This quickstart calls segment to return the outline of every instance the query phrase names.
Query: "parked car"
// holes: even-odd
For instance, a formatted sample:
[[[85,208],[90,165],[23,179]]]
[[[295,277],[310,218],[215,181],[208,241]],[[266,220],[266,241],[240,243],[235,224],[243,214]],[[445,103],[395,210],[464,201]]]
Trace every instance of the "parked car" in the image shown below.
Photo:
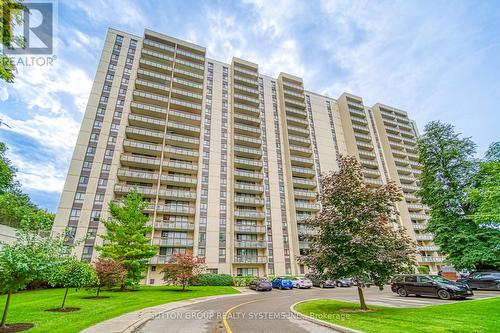
[[[293,284],[291,280],[289,278],[285,277],[279,277],[272,280],[272,286],[273,288],[284,289],[291,289],[293,288]]]
[[[442,299],[463,298],[473,296],[473,293],[469,286],[465,284],[452,281],[436,275],[410,274],[408,275],[399,275],[394,278],[391,285],[391,290],[400,296],[405,297],[411,294],[418,296],[423,295],[436,296]]]
[[[465,283],[472,289],[479,289],[496,290],[500,291],[500,271],[477,271],[473,272],[466,277],[460,278],[457,282]]]
[[[249,287],[251,289],[253,289],[257,291],[271,291],[273,287],[272,284],[272,283],[265,279],[261,278],[257,279],[256,279],[250,282]]]
[[[291,279],[294,288],[306,288],[308,289],[312,287],[313,285],[311,280],[307,278],[303,277],[296,277]]]
[[[334,280],[325,279],[321,278],[321,276],[313,274],[309,274],[305,276],[312,281],[313,286],[323,288],[335,288],[336,285]]]
[[[350,287],[354,285],[352,279],[348,278],[344,278],[336,280],[335,279],[335,283],[337,287]]]

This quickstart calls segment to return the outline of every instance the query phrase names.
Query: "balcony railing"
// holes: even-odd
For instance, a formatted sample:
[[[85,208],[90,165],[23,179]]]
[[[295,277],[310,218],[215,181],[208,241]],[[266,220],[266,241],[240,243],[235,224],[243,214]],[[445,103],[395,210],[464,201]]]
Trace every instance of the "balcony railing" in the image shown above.
[[[427,233],[423,234],[416,234],[415,236],[417,240],[432,240],[433,238],[433,234],[431,233]]]
[[[192,247],[194,242],[192,238],[170,238],[156,237],[154,238],[153,239],[153,245],[167,246],[174,247]]]
[[[155,229],[170,230],[188,231],[192,231],[196,228],[194,223],[184,222],[156,222],[154,223],[153,224]]]
[[[237,241],[239,240],[235,241],[235,247],[238,248],[266,248],[266,244],[267,245],[265,241]]]
[[[249,193],[256,193],[256,194],[264,192],[263,191],[263,186],[261,185],[251,184],[235,183],[234,188],[237,191]]]
[[[265,214],[262,212],[253,211],[241,210],[235,210],[235,216],[236,218],[245,219],[263,219],[265,218]]]
[[[239,225],[237,223],[235,226],[235,232],[238,233],[261,234],[266,232],[266,227],[262,226]]]
[[[267,263],[267,257],[265,256],[235,256],[233,260],[233,263],[242,264],[263,264]]]
[[[260,206],[264,205],[264,199],[257,197],[240,196],[236,196],[235,199],[235,203],[239,205],[245,205]]]

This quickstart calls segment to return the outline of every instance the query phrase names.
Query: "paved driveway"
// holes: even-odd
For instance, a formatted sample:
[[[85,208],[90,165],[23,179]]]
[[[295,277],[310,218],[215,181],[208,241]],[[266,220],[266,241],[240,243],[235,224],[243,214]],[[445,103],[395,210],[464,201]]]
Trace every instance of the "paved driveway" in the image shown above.
[[[294,333],[315,332],[313,333],[333,332],[328,329],[295,317],[290,311],[290,306],[299,301],[316,298],[335,299],[358,302],[357,291],[355,287],[347,288],[324,289],[314,288],[307,290],[274,290],[270,292],[251,293],[244,296],[205,302],[194,305],[176,309],[168,312],[148,322],[137,331],[143,333],[172,332],[178,333],[189,332],[205,332],[218,333],[227,331],[222,319],[226,316],[226,324],[232,333],[249,332],[273,332]],[[439,299],[427,297],[410,297],[402,298],[392,293],[389,288],[381,291],[376,288],[367,288],[364,293],[368,304],[405,307],[418,307],[436,304],[452,303],[461,301],[444,301]],[[475,291],[475,296],[470,299],[500,296],[500,292]]]

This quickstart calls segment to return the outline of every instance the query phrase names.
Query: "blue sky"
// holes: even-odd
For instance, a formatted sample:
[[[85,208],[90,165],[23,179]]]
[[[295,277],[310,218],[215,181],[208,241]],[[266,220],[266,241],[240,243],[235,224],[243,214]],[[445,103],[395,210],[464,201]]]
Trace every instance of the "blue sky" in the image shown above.
[[[0,139],[10,147],[9,156],[18,168],[18,178],[36,203],[55,212],[95,72],[107,27],[112,27],[139,35],[147,28],[206,46],[209,57],[228,62],[233,55],[259,63],[261,72],[274,76],[283,71],[303,77],[307,89],[337,97],[345,91],[362,96],[367,106],[379,102],[407,110],[422,129],[427,122],[437,119],[454,124],[459,132],[471,137],[478,145],[478,154],[482,155],[489,143],[500,140],[500,3],[496,1],[288,1],[281,0],[203,1],[59,0],[56,45],[57,60],[54,66],[20,68],[15,84],[0,83],[0,117],[12,127],[0,127]]]

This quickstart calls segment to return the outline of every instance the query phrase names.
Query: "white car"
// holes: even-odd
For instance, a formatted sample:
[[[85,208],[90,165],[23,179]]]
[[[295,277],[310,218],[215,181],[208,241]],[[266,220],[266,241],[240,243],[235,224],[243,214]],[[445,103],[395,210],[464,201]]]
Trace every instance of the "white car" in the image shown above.
[[[312,281],[304,277],[296,277],[292,279],[293,288],[306,288],[308,289],[312,287],[313,286]]]

